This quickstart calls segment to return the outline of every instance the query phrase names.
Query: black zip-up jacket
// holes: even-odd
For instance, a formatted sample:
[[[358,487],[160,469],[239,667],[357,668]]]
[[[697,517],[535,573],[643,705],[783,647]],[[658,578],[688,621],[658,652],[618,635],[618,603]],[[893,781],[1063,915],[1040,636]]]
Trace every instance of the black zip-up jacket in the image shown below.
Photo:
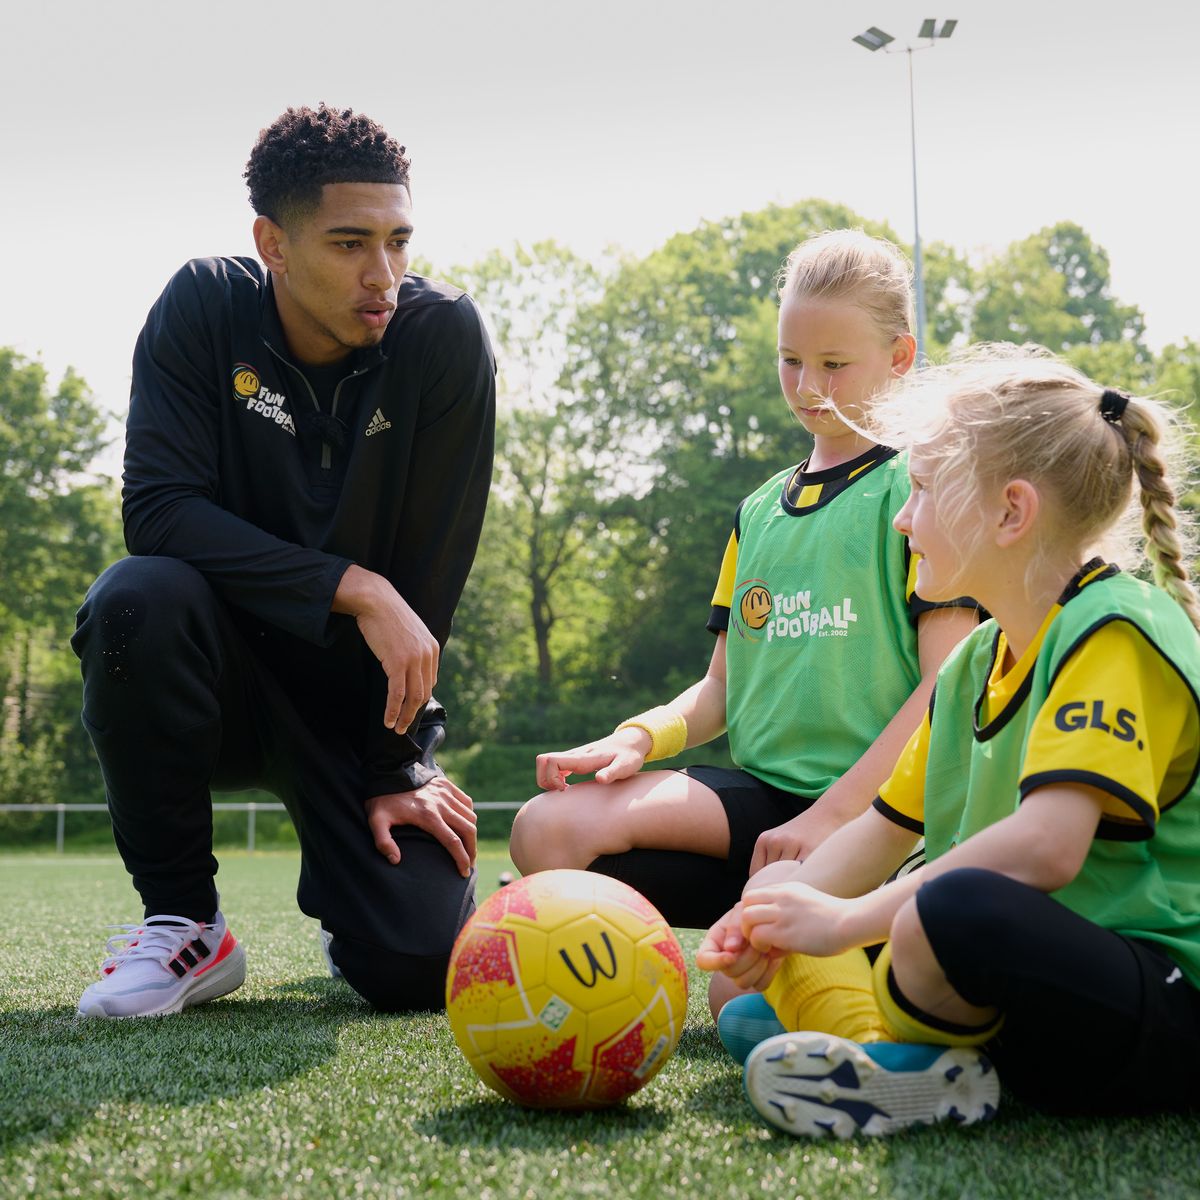
[[[350,617],[330,613],[333,595],[351,562],[387,577],[443,646],[477,547],[491,477],[495,410],[495,364],[484,327],[471,298],[450,286],[409,274],[401,283],[395,312],[378,347],[351,353],[325,414],[303,370],[288,354],[268,274],[256,260],[241,257],[192,260],[176,273],[150,312],[135,349],[124,468],[123,513],[126,545],[132,554],[175,557],[197,568],[229,608],[242,631],[303,710],[351,739],[363,755],[365,796],[415,789],[439,772],[431,754],[444,735],[445,712],[432,700],[409,734],[395,734],[382,726],[387,679]]]

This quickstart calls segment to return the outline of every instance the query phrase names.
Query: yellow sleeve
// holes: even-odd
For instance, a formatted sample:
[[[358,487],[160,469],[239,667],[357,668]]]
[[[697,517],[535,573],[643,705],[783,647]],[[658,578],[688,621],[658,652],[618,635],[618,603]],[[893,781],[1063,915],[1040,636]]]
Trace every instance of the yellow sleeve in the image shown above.
[[[736,584],[737,542],[736,528],[730,535],[724,554],[715,590],[711,602],[714,608],[731,609],[734,590]]]
[[[1066,782],[1084,783],[1106,793],[1097,837],[1123,840],[1151,838],[1159,815],[1189,788],[1200,754],[1200,716],[1195,695],[1174,666],[1131,623],[1121,620],[1107,623],[1085,640],[1063,665],[1032,725],[1021,772],[1020,791],[1022,798],[1040,786]]]
[[[924,834],[923,816],[925,779],[931,727],[928,709],[919,727],[906,744],[889,779],[881,786],[879,795],[873,803],[874,808],[890,820],[915,833]]]

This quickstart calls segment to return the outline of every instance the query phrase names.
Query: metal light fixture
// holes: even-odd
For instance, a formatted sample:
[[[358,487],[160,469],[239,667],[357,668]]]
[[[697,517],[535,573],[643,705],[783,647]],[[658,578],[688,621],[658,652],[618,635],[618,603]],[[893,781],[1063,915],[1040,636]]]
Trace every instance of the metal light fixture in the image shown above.
[[[939,31],[936,19],[925,19],[922,23],[918,36],[922,39],[931,40],[951,37],[957,24],[957,20],[951,19],[943,21]]]
[[[895,40],[892,36],[875,27],[871,27],[862,34],[856,36],[852,40],[872,51],[876,51]]]

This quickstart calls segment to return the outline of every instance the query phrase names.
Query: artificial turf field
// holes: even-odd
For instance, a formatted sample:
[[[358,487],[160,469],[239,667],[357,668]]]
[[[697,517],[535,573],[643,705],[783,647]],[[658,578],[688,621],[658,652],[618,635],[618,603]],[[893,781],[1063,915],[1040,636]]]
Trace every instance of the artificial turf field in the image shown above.
[[[723,1054],[706,1013],[704,978],[693,970],[688,1023],[677,1054],[648,1087],[620,1109],[584,1114],[523,1111],[500,1100],[477,1081],[456,1048],[443,1015],[377,1016],[325,973],[314,924],[294,907],[295,853],[225,853],[220,878],[224,909],[248,956],[248,982],[234,995],[177,1016],[134,1022],[75,1021],[75,1002],[99,963],[108,922],[135,919],[134,894],[116,857],[0,854],[0,1197],[408,1197],[537,1198],[542,1196],[904,1198],[1200,1198],[1200,1117],[1122,1121],[1048,1120],[1007,1102],[994,1122],[966,1129],[925,1128],[882,1140],[798,1141],[762,1126],[742,1098],[740,1073]],[[500,843],[480,849],[481,893],[489,893],[508,862]],[[699,935],[681,936],[690,955]]]

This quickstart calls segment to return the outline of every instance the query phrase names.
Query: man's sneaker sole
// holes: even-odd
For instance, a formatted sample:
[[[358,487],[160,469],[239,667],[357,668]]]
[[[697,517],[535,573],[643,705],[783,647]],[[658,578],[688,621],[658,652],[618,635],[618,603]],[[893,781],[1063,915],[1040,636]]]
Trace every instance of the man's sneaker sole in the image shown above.
[[[77,1016],[116,1019],[175,1014],[186,1008],[212,1000],[233,992],[243,984],[246,972],[244,951],[239,942],[225,957],[202,974],[182,981],[179,990],[173,993],[171,999],[159,1006],[136,1013],[111,1013],[105,1010],[102,998],[89,999],[85,992],[77,1011]]]
[[[340,968],[332,961],[330,946],[334,935],[323,926],[319,926],[319,936],[322,955],[331,978],[335,980],[340,980],[344,978]]]
[[[887,1052],[823,1033],[803,1032],[780,1035],[762,1043],[747,1057],[744,1088],[752,1106],[769,1123],[791,1134],[848,1138],[858,1133],[884,1135],[915,1125],[947,1120],[968,1124],[991,1118],[999,1105],[999,1079],[988,1060],[978,1049],[888,1046]],[[914,1065],[906,1070],[883,1065],[870,1055],[873,1048],[881,1058],[901,1059],[907,1050]]]

